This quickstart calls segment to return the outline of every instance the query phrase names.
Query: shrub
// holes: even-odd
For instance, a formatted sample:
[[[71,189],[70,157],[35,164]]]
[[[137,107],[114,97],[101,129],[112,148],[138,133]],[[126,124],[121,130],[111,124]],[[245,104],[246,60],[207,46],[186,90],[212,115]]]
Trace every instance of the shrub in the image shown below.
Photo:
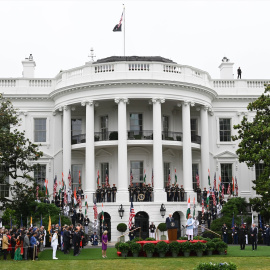
[[[163,232],[164,235],[164,231],[167,231],[166,223],[161,223],[158,225],[158,229],[162,232]]]
[[[142,241],[143,239],[139,237],[136,237],[132,240],[133,242]]]
[[[124,223],[119,223],[117,226],[117,230],[120,232],[125,232],[127,229],[127,225]]]
[[[206,250],[213,251],[216,249],[216,245],[214,241],[208,241],[206,244]]]
[[[206,244],[201,242],[197,242],[191,245],[192,246],[192,250],[197,251],[205,251],[206,249]]]
[[[217,242],[216,243],[216,248],[217,250],[223,252],[221,251],[225,251],[228,247],[228,246],[225,242],[221,241]]]
[[[169,249],[169,245],[165,242],[161,241],[157,243],[155,247],[155,250],[159,253],[164,253],[168,252]]]
[[[211,241],[215,243],[218,242],[223,241],[219,238],[213,238]]]
[[[155,241],[157,239],[149,237],[144,240],[146,241]]]
[[[140,244],[135,242],[131,242],[130,245],[130,249],[132,252],[133,253],[139,253],[140,252],[142,248]]]
[[[181,251],[186,252],[184,251],[188,252],[192,250],[192,245],[189,241],[185,241],[187,242],[180,243],[180,247]]]
[[[114,132],[111,132],[109,136],[109,140],[118,140],[118,132],[116,131],[112,131]]]
[[[155,249],[155,245],[152,243],[146,243],[145,245],[144,243],[143,250],[144,251],[147,253],[149,252],[152,253],[153,253]]]
[[[188,240],[188,238],[186,237],[179,237],[178,241],[179,240]]]
[[[122,242],[117,242],[115,245],[115,247],[117,250],[118,252],[119,250],[119,244]]]
[[[121,253],[125,253],[129,251],[130,248],[128,243],[119,243],[118,248],[118,249]]]
[[[181,247],[179,242],[175,241],[171,242],[169,245],[169,249],[170,251],[175,253],[179,253]]]
[[[236,270],[237,268],[237,266],[233,263],[226,263],[228,262],[220,263],[215,263],[209,262],[211,263],[201,263],[194,269],[197,270],[220,270],[218,269],[227,270]]]

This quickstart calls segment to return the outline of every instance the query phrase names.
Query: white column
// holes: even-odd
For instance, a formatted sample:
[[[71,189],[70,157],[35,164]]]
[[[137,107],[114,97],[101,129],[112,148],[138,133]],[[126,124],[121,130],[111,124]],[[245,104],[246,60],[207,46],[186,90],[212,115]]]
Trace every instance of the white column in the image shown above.
[[[203,191],[203,188],[208,186],[208,177],[209,161],[209,141],[208,122],[208,108],[207,106],[203,106],[200,111],[201,125],[201,177],[200,175],[201,183],[201,188]]]
[[[152,99],[153,109],[153,157],[154,185],[154,201],[157,202],[165,202],[166,200],[166,194],[164,190],[163,177],[163,164],[162,141],[162,121],[161,104],[165,102],[165,99],[159,98],[154,98]]]
[[[186,101],[182,104],[182,118],[183,138],[183,172],[184,188],[187,193],[193,192],[192,181],[192,159],[191,140],[191,136],[190,115],[190,102]]]
[[[68,178],[69,170],[71,170],[71,110],[69,106],[64,106],[63,109],[63,168],[64,180],[67,187],[68,187]],[[58,176],[58,181],[61,177],[63,176]]]
[[[117,190],[117,194],[116,198],[117,202],[127,202],[129,201],[128,188],[128,184],[127,161],[127,134],[126,105],[129,99],[125,98],[116,98],[115,101],[118,105],[118,177]]]
[[[94,102],[92,101],[87,101],[81,103],[82,106],[86,106],[86,140],[85,161],[85,186],[84,184],[85,194],[89,196],[87,196],[88,201],[93,202],[93,197],[88,195],[93,194],[94,194],[96,189],[95,182],[96,184],[95,177],[95,156],[94,135]]]

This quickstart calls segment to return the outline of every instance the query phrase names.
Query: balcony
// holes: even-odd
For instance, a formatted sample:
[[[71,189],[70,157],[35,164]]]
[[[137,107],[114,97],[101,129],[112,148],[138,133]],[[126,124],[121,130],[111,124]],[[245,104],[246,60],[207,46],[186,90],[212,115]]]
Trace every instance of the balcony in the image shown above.
[[[163,131],[162,134],[162,140],[180,141],[182,141],[182,132],[177,132],[167,131]]]
[[[80,134],[78,135],[73,135],[71,138],[71,143],[72,145],[76,144],[85,143],[86,141],[86,134]]]
[[[191,141],[192,143],[201,144],[201,136],[197,135],[191,135]]]
[[[128,136],[128,140],[153,140],[153,131],[151,130],[134,131],[132,131],[130,130],[127,132]]]
[[[103,141],[114,140],[118,140],[118,131],[104,131],[100,132],[95,132],[94,135],[94,141]]]

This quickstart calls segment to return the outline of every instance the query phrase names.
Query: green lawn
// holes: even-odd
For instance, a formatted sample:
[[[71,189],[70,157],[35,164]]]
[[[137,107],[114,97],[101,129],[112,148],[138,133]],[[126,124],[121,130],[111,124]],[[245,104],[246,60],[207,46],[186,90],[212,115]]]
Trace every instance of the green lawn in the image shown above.
[[[185,270],[192,269],[201,262],[234,262],[238,267],[238,269],[270,269],[270,247],[264,246],[259,246],[257,251],[251,251],[251,246],[247,246],[245,251],[240,250],[239,246],[229,246],[227,255],[225,256],[217,255],[200,257],[192,256],[187,258],[183,257],[173,258],[169,257],[165,258],[144,258],[146,257],[135,258],[131,257],[125,258],[118,257],[114,248],[109,248],[107,252],[108,258],[104,259],[101,256],[101,248],[93,249],[93,248],[81,250],[81,255],[74,257],[72,251],[70,255],[65,255],[61,252],[57,250],[57,256],[60,260],[52,260],[52,250],[47,250],[39,254],[39,260],[34,262],[30,261],[26,261],[16,262],[9,260],[5,262],[1,260],[0,265],[0,269],[13,269],[18,268],[19,270],[26,269],[31,269],[35,270],[42,269],[62,269],[66,270],[73,269],[79,270],[80,269],[113,269],[129,269],[127,270],[154,269],[156,270],[161,269],[183,269]]]

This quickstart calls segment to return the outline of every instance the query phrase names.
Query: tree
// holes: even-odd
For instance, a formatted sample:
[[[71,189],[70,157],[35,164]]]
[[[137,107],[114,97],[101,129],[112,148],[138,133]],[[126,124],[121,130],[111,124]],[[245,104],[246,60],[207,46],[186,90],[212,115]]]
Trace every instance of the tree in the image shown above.
[[[12,102],[4,98],[2,94],[0,94],[0,164],[1,168],[0,179],[0,184],[8,186],[10,188],[13,201],[8,201],[2,193],[0,197],[1,208],[4,209],[8,207],[16,211],[17,216],[17,220],[20,220],[20,215],[25,213],[26,215],[29,214],[28,207],[35,199],[35,184],[33,179],[30,175],[38,165],[32,162],[37,160],[44,154],[38,149],[38,145],[34,144],[27,138],[25,138],[25,133],[18,130],[20,123],[17,110],[13,108]],[[5,180],[10,178],[14,179],[12,185]]]
[[[241,124],[235,125],[234,129],[238,130],[238,135],[232,137],[233,141],[240,140],[239,147],[236,152],[240,162],[245,162],[249,168],[262,163],[264,168],[262,172],[257,179],[253,180],[254,186],[253,188],[260,197],[250,199],[253,209],[254,210],[260,213],[268,219],[270,215],[270,178],[269,180],[270,172],[270,98],[269,94],[270,90],[270,85],[267,86],[263,94],[256,100],[248,105],[247,109],[252,112],[257,112],[253,120],[254,121],[248,121],[247,117],[243,117]]]

